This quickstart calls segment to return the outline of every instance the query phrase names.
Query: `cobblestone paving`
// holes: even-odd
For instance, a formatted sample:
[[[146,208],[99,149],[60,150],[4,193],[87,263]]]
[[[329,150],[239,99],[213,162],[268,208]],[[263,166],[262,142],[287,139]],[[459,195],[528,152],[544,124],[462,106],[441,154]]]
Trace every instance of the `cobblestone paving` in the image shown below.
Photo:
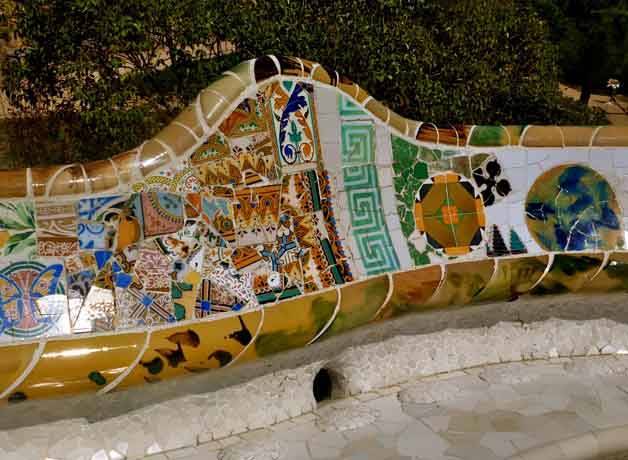
[[[253,431],[194,447],[146,458],[152,460],[261,460],[272,459],[293,460],[362,459],[393,460],[485,460],[504,459],[533,447],[583,434],[593,430],[628,424],[628,356],[609,356],[538,361],[487,366],[421,379],[354,397],[321,404],[316,411],[264,429]],[[611,458],[615,460],[628,457],[619,455]]]

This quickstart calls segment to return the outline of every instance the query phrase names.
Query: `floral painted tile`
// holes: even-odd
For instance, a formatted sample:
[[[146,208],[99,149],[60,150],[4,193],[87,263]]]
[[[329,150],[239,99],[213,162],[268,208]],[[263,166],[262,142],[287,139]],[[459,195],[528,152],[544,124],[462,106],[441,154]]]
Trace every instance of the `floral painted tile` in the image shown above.
[[[168,257],[171,262],[171,273],[174,280],[182,282],[190,272],[195,272],[200,273],[202,270],[205,247],[198,239],[190,238],[179,234],[174,236],[168,236],[157,238],[155,242],[161,252]]]
[[[131,202],[131,208],[132,212],[131,216],[126,216],[134,219],[132,223],[135,227],[139,226],[140,234],[145,238],[178,232],[183,226],[185,218],[183,197],[177,194],[158,191],[152,192],[142,192],[134,195]],[[129,228],[130,233],[134,233],[139,229],[133,228]],[[119,226],[123,223],[121,219]],[[119,230],[121,234],[123,230]]]
[[[82,298],[86,297],[96,276],[98,270],[96,260],[94,253],[87,251],[83,251],[64,259],[67,282],[67,295],[71,298]]]
[[[233,276],[226,276],[224,270],[228,270],[230,275],[238,274],[232,257],[235,252],[238,258],[237,249],[222,247],[206,247],[204,251],[201,275],[195,306],[195,317],[204,317],[208,315],[226,311],[238,310],[243,308],[247,299],[251,300],[254,296],[251,273],[234,282]],[[234,290],[225,288],[223,281],[233,285]]]
[[[525,203],[526,223],[532,236],[542,248],[552,251],[583,250],[607,250],[625,247],[625,243],[620,221],[621,211],[614,190],[604,177],[589,167],[578,165],[562,165],[549,170],[539,176],[529,190]]]
[[[76,204],[73,202],[61,202],[52,201],[48,202],[40,202],[36,203],[37,247],[37,252],[39,256],[67,256],[75,254],[78,250]]]
[[[133,285],[126,288],[116,288],[116,299],[118,299],[117,323],[119,328],[128,328],[142,326],[153,326],[175,321],[175,312],[170,292],[163,293],[147,292]]]
[[[414,211],[416,229],[427,238],[429,244],[435,249],[449,255],[461,255],[473,251],[484,243],[485,217],[481,197],[469,180],[455,173],[446,173],[433,176],[424,181],[416,195]]]
[[[236,234],[238,246],[244,246],[257,244],[272,243],[275,239],[279,221],[279,213],[281,189],[281,185],[269,185],[252,188],[244,188],[236,190],[235,194],[234,211]]]
[[[234,295],[219,287],[208,279],[203,279],[200,284],[195,306],[195,317],[200,318],[205,317],[212,314],[229,311],[237,309],[238,301]]]
[[[112,250],[116,247],[120,236],[120,247],[123,248],[127,245],[139,240],[140,236],[138,227],[129,215],[129,195],[113,195],[108,196],[78,199],[76,211],[78,216],[77,230],[79,249]]]
[[[272,122],[274,136],[273,141],[279,156],[283,171],[288,171],[292,167],[309,163],[314,164],[319,157],[320,149],[313,96],[313,87],[307,83],[285,80],[269,85],[267,91],[269,116]]]
[[[44,335],[56,335],[70,332],[67,311],[67,298],[65,294],[65,285],[63,277],[64,267],[62,261],[48,261],[38,260],[11,262],[4,262],[0,269],[0,340],[8,340],[20,338],[32,338]]]
[[[11,257],[29,259],[35,254],[37,248],[36,237],[35,209],[33,203],[29,201],[23,201],[19,202],[0,202],[0,254],[4,257]]]
[[[473,180],[480,191],[483,199],[484,206],[490,206],[509,195],[512,190],[512,186],[507,178],[499,161],[494,155],[479,154],[471,157],[471,164],[473,168],[472,176]]]
[[[226,158],[230,155],[230,146],[227,137],[218,129],[214,134],[207,139],[190,157],[190,161],[193,166],[198,166],[208,162]]]
[[[139,251],[139,255],[133,267],[133,272],[145,291],[150,292],[166,292],[170,291],[171,276],[172,270],[172,265],[171,261],[167,256],[157,249],[142,247]]]
[[[215,236],[219,245],[232,246],[236,246],[236,228],[234,212],[235,193],[231,187],[214,187],[210,190],[203,193],[201,200],[202,218]]]
[[[284,175],[282,180],[281,201],[281,213],[295,216],[315,212],[321,210],[321,193],[318,178],[317,171],[313,169],[293,174]]]
[[[161,191],[175,193],[191,193],[198,192],[202,185],[201,181],[197,175],[197,168],[193,167],[188,160],[174,167],[167,168],[157,174],[146,177],[141,181],[133,184],[132,189],[135,192],[140,192]]]
[[[131,196],[125,195],[112,195],[99,197],[83,198],[77,201],[77,213],[79,220],[91,222],[108,222],[117,218],[121,214],[125,204]]]
[[[353,276],[343,242],[338,238],[338,233],[332,225],[326,225],[326,219],[319,213],[313,213],[293,218],[294,235],[301,251],[300,260],[303,273],[304,290],[310,292],[345,283],[353,280]]]
[[[77,230],[79,249],[109,250],[114,247],[117,234],[117,226],[103,222],[83,222],[79,221],[77,225]]]
[[[189,319],[194,319],[196,316],[195,311],[198,287],[200,280],[200,274],[197,273],[192,276],[188,275],[184,280],[173,280],[171,287],[171,294],[174,310],[175,321],[179,321]]]
[[[192,157],[192,164],[196,163],[197,176],[202,184],[210,186],[215,185],[259,185],[276,181],[279,177],[279,170],[273,150],[272,138],[268,132],[261,132],[252,135],[235,139],[228,139],[218,134],[209,138],[207,143],[203,144]]]
[[[266,96],[264,91],[258,91],[254,98],[247,98],[242,101],[227,118],[223,121],[219,127],[220,132],[231,139],[243,137],[262,132],[266,132],[268,127],[264,112],[264,108],[266,101]]]

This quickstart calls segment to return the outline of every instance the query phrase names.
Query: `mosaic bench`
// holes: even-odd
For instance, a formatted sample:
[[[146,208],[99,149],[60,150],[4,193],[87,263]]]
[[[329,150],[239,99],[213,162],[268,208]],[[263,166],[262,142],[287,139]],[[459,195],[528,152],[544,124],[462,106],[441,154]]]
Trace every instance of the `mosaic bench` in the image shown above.
[[[389,110],[354,83],[319,64],[296,58],[268,56],[242,63],[204,90],[180,116],[152,139],[133,150],[104,161],[0,172],[0,399],[3,403],[95,391],[103,393],[240,363],[312,343],[370,323],[425,310],[571,292],[592,293],[628,290],[628,254],[625,250],[628,196],[628,129],[617,127],[497,126],[438,126],[406,119]]]

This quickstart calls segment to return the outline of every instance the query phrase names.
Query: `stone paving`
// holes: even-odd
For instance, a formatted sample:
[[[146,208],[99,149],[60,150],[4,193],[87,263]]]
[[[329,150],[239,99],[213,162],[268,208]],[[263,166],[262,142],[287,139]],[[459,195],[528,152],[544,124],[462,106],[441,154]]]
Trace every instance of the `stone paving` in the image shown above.
[[[554,359],[484,366],[421,379],[344,399],[324,402],[313,412],[266,428],[252,431],[197,446],[150,456],[146,460],[260,460],[273,459],[292,460],[363,459],[394,460],[484,460],[505,459],[534,447],[601,429],[628,424],[628,355]]]

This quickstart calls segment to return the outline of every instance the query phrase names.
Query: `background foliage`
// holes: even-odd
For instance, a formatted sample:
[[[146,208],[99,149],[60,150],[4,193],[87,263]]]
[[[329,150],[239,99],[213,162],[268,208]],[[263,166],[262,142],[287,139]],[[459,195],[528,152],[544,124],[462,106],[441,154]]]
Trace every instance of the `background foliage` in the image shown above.
[[[548,24],[550,29],[550,37],[557,45],[559,50],[558,61],[561,71],[561,79],[566,82],[582,87],[581,98],[582,103],[587,103],[593,90],[604,91],[608,78],[616,78],[628,84],[628,0],[533,0],[534,7]]]
[[[326,0],[80,0],[17,0],[17,31],[25,46],[4,61],[5,88],[18,112],[9,129],[13,163],[37,164],[104,158],[133,147],[156,132],[204,87],[239,61],[270,53],[305,57],[325,64],[354,80],[393,109],[410,118],[441,123],[513,124],[536,123],[589,124],[604,122],[602,115],[561,97],[558,88],[558,48],[551,43],[548,25],[536,11],[536,3],[510,0],[347,0],[333,3]]]

